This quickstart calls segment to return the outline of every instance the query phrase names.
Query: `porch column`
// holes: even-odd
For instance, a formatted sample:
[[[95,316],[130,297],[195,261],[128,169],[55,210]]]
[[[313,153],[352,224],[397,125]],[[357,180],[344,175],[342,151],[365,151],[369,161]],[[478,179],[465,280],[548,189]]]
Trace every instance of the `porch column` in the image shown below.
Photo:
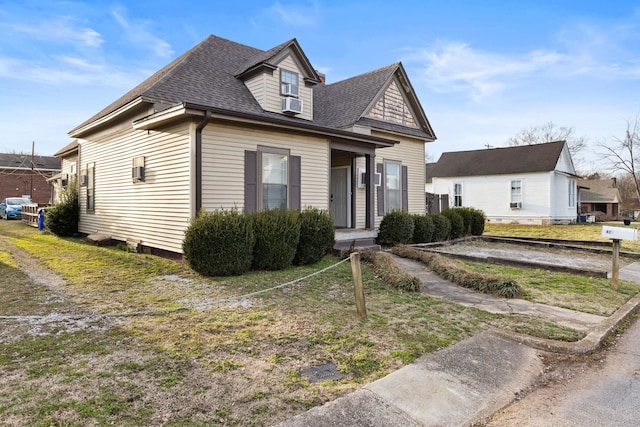
[[[374,206],[375,182],[375,156],[369,154],[365,154],[366,167],[366,171],[365,175],[366,179],[365,210],[365,229],[374,229],[375,225]]]

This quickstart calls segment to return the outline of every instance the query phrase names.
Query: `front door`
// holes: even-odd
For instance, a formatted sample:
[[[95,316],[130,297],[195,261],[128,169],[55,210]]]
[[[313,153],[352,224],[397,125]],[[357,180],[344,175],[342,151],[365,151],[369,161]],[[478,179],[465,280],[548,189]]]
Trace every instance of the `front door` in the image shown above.
[[[349,208],[350,192],[350,169],[347,165],[346,167],[331,168],[330,208],[330,212],[336,227],[346,228],[350,226],[350,212]]]

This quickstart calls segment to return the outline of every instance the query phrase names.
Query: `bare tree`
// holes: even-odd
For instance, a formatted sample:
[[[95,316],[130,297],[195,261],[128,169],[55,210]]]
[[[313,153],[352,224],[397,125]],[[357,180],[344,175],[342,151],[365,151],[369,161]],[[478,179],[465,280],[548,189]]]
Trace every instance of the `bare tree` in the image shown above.
[[[523,129],[517,134],[507,140],[507,145],[511,146],[524,145],[530,145],[558,141],[566,141],[568,148],[575,163],[579,162],[581,158],[580,154],[586,146],[586,138],[583,136],[576,136],[572,127],[557,126],[552,122],[548,122],[540,126],[534,126]]]
[[[609,165],[609,169],[614,173],[627,175],[633,181],[635,192],[635,197],[640,198],[640,181],[638,176],[640,164],[640,117],[637,116],[634,120],[626,120],[626,129],[624,137],[613,137],[611,141],[600,142],[596,145],[602,150],[599,154]]]

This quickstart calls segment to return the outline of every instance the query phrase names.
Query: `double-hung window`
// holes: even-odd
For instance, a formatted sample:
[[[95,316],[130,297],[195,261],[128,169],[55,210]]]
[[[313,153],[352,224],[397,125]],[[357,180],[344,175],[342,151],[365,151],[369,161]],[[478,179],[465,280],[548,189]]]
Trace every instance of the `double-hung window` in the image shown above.
[[[510,202],[512,207],[521,207],[523,199],[522,192],[522,180],[511,180],[510,187]]]
[[[576,181],[572,180],[571,179],[568,183],[568,198],[569,196],[568,202],[568,206],[571,207],[575,207],[576,205]]]
[[[298,73],[282,69],[280,74],[281,84],[281,95],[299,96],[299,78]]]
[[[385,174],[386,180],[385,184],[387,213],[395,209],[402,209],[402,166],[400,162],[385,161]]]
[[[453,189],[454,203],[454,207],[461,207],[463,206],[462,201],[463,191],[462,187],[462,183],[454,183]]]
[[[278,209],[289,209],[289,150],[260,147],[258,151],[260,193],[259,200],[261,203],[260,210]]]
[[[87,174],[86,197],[86,207],[87,211],[95,211],[95,163],[89,163],[87,166]]]

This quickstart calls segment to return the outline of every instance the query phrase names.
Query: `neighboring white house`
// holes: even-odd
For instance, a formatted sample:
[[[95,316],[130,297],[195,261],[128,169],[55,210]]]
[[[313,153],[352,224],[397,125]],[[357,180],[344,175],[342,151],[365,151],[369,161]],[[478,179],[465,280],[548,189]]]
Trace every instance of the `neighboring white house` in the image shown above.
[[[437,163],[427,168],[427,193],[447,195],[450,207],[471,207],[483,210],[489,221],[497,222],[537,224],[551,224],[575,222],[577,218],[577,178],[570,153],[564,140],[540,144],[468,151],[443,153]]]

